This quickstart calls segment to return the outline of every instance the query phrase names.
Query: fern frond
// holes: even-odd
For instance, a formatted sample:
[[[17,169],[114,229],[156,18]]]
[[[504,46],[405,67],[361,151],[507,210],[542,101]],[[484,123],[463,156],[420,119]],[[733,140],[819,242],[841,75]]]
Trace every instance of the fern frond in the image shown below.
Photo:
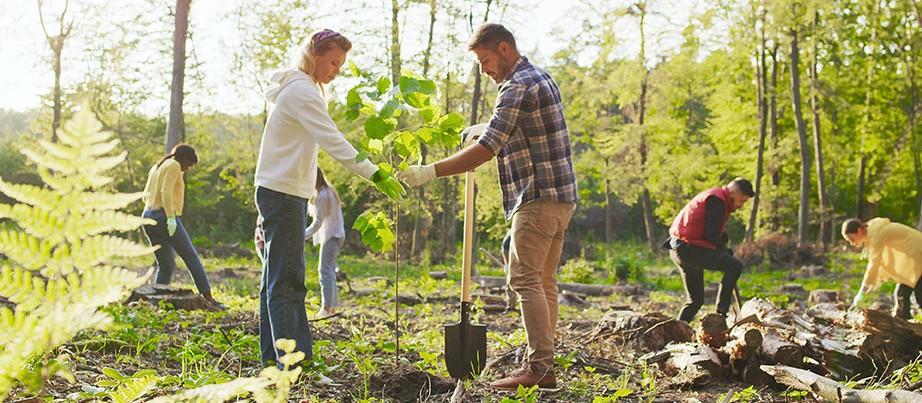
[[[8,229],[4,230],[0,230],[0,252],[18,265],[29,270],[37,270],[47,263],[50,258],[54,244],[22,232],[18,232]]]
[[[25,184],[13,184],[5,182],[0,178],[0,192],[21,203],[25,203],[45,210],[51,210],[60,203],[61,197],[48,190],[37,186]]]
[[[151,375],[131,379],[122,384],[118,389],[109,394],[113,403],[129,403],[139,399],[153,388],[160,378],[156,376]]]
[[[128,206],[132,203],[144,197],[145,192],[129,193],[84,192],[72,192],[60,198],[60,204],[67,205],[80,206],[85,210],[115,210],[122,209]]]
[[[194,389],[188,390],[173,396],[166,396],[157,398],[151,401],[151,403],[195,402],[224,402],[232,399],[236,399],[239,396],[262,390],[273,384],[269,379],[253,377],[255,378],[239,378],[225,383],[208,385]]]

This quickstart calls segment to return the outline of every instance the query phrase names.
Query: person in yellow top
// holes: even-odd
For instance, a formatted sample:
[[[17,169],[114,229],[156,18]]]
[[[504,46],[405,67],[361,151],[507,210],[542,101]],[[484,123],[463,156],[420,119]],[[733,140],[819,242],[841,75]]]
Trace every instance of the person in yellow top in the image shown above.
[[[917,303],[922,304],[922,284],[918,283],[922,275],[922,233],[906,225],[893,222],[886,218],[874,218],[865,223],[857,219],[849,219],[842,224],[842,235],[852,246],[862,246],[869,260],[860,289],[851,306],[856,307],[861,301],[865,292],[888,280],[895,280],[898,284],[894,297],[897,306],[895,316],[905,319],[911,318],[910,309],[910,297],[914,292]]]
[[[184,183],[183,174],[199,161],[194,147],[187,144],[177,144],[171,152],[150,169],[144,197],[145,206],[143,216],[156,221],[155,225],[144,225],[144,230],[152,245],[161,246],[155,252],[158,268],[156,279],[156,284],[169,284],[175,268],[174,251],[181,257],[190,271],[196,287],[205,299],[219,309],[225,308],[213,298],[206,273],[188,234],[181,221],[184,203]]]

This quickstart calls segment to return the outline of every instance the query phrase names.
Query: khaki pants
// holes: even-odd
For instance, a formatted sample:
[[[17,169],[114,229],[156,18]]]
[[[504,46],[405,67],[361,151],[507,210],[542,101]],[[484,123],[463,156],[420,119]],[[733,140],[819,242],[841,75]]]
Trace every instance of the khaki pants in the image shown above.
[[[510,253],[510,269],[508,275],[509,284],[518,295],[521,303],[522,316],[527,338],[527,363],[534,372],[543,373],[553,370],[556,327],[558,317],[556,272],[560,259],[566,232],[576,204],[545,201],[534,201],[523,206],[512,216],[512,235]]]

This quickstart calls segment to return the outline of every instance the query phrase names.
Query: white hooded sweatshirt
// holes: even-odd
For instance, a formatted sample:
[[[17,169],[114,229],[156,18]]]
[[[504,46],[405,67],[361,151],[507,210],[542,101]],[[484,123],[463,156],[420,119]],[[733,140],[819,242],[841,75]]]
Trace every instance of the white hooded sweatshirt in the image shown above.
[[[256,167],[255,185],[309,200],[315,191],[318,150],[322,149],[344,166],[365,179],[369,179],[377,171],[377,167],[369,161],[356,162],[357,151],[345,138],[329,116],[327,102],[319,85],[308,75],[297,69],[277,71],[271,78],[274,85],[265,94],[266,99],[274,105],[268,117],[263,135]]]

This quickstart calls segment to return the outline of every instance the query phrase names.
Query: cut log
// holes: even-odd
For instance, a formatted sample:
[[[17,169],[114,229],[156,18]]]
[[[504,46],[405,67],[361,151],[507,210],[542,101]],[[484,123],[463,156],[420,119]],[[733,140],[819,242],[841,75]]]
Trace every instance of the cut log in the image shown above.
[[[591,304],[585,300],[585,298],[576,293],[564,290],[558,293],[558,305],[562,306],[581,307],[586,307]]]
[[[666,345],[665,350],[669,355],[662,367],[663,371],[670,376],[670,385],[692,385],[699,386],[708,382],[711,378],[720,374],[721,362],[716,353],[708,347],[698,344],[688,343]]]
[[[588,336],[588,342],[602,339],[637,351],[644,352],[654,351],[662,349],[668,344],[674,342],[691,342],[694,332],[686,322],[671,318],[659,313],[644,314],[628,310],[610,310],[598,323],[595,328]]]
[[[720,348],[726,345],[728,336],[728,329],[726,323],[726,318],[722,315],[716,313],[712,313],[703,317],[701,321],[701,327],[697,333],[697,341],[715,349]]]
[[[177,309],[190,310],[217,310],[217,307],[205,300],[202,296],[189,289],[184,289],[174,288],[168,285],[156,284],[148,284],[140,287],[136,288],[125,302],[127,304],[139,301],[146,301],[155,306],[159,306],[161,302],[168,303]]]
[[[922,401],[922,394],[901,390],[888,389],[874,390],[861,390],[849,388],[838,382],[809,371],[787,366],[780,366],[762,365],[761,369],[773,377],[779,383],[812,393],[815,397],[826,401],[864,403],[906,403]]]

